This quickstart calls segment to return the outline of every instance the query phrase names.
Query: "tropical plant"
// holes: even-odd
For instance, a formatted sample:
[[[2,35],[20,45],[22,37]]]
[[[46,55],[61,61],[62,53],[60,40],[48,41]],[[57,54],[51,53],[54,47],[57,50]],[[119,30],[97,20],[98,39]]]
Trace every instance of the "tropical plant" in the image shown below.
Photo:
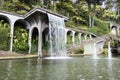
[[[14,42],[13,47],[14,51],[21,52],[27,52],[28,50],[28,34],[27,30],[24,29],[19,26],[17,26],[16,28],[15,26],[14,38]]]
[[[0,23],[0,50],[7,50],[5,51],[9,50],[10,42],[10,27],[8,23],[3,20],[1,20]]]

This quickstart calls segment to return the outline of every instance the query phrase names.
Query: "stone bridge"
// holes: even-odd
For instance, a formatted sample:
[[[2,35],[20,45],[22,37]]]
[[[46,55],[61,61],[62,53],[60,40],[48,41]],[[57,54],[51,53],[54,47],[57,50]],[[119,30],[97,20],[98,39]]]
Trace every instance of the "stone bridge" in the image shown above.
[[[28,42],[29,48],[28,53],[31,53],[32,47],[31,48],[32,44],[32,42],[31,41],[34,36],[33,37],[33,33],[37,33],[38,35],[38,55],[42,55],[42,44],[47,38],[48,40],[48,35],[50,31],[49,29],[51,28],[48,28],[52,25],[49,25],[55,22],[52,22],[50,17],[49,14],[64,20],[64,21],[68,20],[68,18],[62,15],[57,14],[42,8],[37,7],[33,9],[26,14],[24,15],[20,15],[8,12],[2,11],[0,11],[0,19],[2,19],[8,22],[9,22],[10,26],[10,50],[12,53],[13,49],[13,42],[14,44],[13,39],[15,30],[15,26],[17,23],[21,23],[19,24],[24,25],[24,29],[26,29],[27,30],[29,35],[28,38]],[[64,35],[65,43],[68,43],[68,36],[69,38],[73,44],[77,43],[81,43],[83,41],[89,40],[97,36],[93,34],[85,31],[71,28],[64,28],[65,33]],[[58,24],[57,22],[56,22],[58,26],[59,21]]]

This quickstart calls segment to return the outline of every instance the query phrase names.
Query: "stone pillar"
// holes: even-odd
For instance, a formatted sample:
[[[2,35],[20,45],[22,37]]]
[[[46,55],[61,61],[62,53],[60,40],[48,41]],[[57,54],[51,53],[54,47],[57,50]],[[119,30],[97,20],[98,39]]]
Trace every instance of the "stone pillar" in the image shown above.
[[[90,38],[91,41],[92,39],[92,34],[89,34]]]
[[[78,36],[79,41],[80,45],[82,40],[81,39],[81,37],[82,33],[79,33]]]
[[[10,27],[11,27],[11,31],[10,38],[11,36],[10,45],[10,50],[12,53],[13,47],[13,42],[14,30],[14,22],[11,22]]]
[[[72,31],[72,41],[74,45],[75,43],[75,31]]]
[[[119,27],[117,27],[117,35],[119,35]]]
[[[65,36],[64,34],[65,38],[65,44],[67,44],[67,35],[68,29],[64,29],[65,31]]]
[[[39,29],[39,34],[38,38],[39,36],[38,41],[38,56],[41,57],[42,57],[42,33]]]
[[[28,41],[29,49],[28,53],[30,54],[31,52],[31,42],[32,32],[30,28],[29,33]]]
[[[87,39],[87,35],[89,34],[86,34],[84,37],[86,41]]]
[[[97,43],[95,41],[93,44],[94,51],[93,49],[93,58],[97,58],[97,50],[96,46],[97,48]]]

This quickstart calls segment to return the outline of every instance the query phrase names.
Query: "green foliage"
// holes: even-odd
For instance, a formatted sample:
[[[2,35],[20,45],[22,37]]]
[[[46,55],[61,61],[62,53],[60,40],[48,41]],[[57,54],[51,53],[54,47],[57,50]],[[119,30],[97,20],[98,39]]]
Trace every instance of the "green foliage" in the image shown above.
[[[5,51],[9,50],[10,42],[10,27],[8,23],[3,20],[1,20],[0,23],[0,50],[7,50]]]
[[[79,40],[78,35],[75,35],[75,42],[77,43],[78,42],[79,44]]]
[[[32,43],[31,49],[32,47],[31,53],[37,53],[38,49],[38,44]]]
[[[66,22],[66,27],[75,27],[74,22],[70,20]]]
[[[99,35],[97,36],[101,36],[109,33],[109,23],[108,22],[97,19],[95,19],[95,27],[91,28],[88,28],[88,32],[89,31],[93,33]]]
[[[81,48],[77,50],[76,50],[74,54],[83,54],[84,50],[85,49]]]
[[[69,35],[67,37],[67,44],[71,44],[72,42],[72,37],[73,36]]]
[[[50,46],[48,41],[44,41],[42,45],[42,50],[45,52],[49,51],[49,48]]]
[[[21,14],[24,14],[30,10],[30,8],[27,4],[23,3],[22,3],[18,0],[11,0],[7,1],[2,1],[2,10],[9,11],[9,12],[13,12]],[[24,12],[23,13],[23,11],[24,11]]]
[[[15,28],[14,35],[14,39],[13,50],[19,52],[27,52],[28,50],[28,32],[24,29],[19,26],[18,26],[16,27]]]

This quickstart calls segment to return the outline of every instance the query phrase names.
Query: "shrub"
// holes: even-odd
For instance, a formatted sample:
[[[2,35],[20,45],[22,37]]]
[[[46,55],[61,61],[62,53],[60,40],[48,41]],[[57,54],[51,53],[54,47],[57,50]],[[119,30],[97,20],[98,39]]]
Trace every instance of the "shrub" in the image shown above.
[[[10,42],[10,27],[8,23],[3,20],[1,20],[0,23],[0,50],[5,50],[5,51],[9,50]]]
[[[15,27],[14,35],[14,39],[13,50],[17,52],[27,52],[28,50],[28,34],[27,30],[24,29],[20,27]]]
[[[104,21],[98,20],[100,19],[95,19],[95,26],[92,28],[88,28],[88,32],[89,31],[99,36],[101,36],[109,33],[109,23]]]

